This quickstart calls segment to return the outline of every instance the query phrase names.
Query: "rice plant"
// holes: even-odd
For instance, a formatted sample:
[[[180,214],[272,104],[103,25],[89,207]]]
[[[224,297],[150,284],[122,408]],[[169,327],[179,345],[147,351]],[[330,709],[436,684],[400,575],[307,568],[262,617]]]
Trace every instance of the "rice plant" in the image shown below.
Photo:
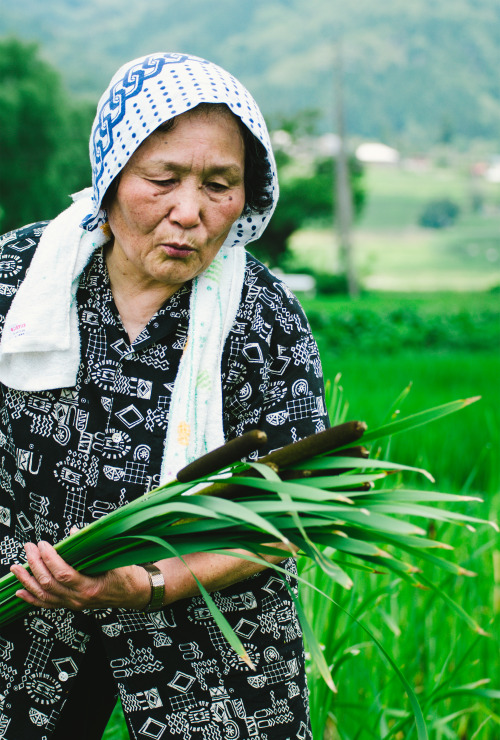
[[[315,740],[354,740],[415,737],[413,712],[407,706],[396,674],[363,628],[367,628],[377,640],[390,649],[393,661],[402,668],[418,699],[429,735],[435,740],[493,740],[498,737],[500,721],[495,705],[500,698],[498,687],[490,684],[498,674],[498,641],[495,614],[500,614],[500,605],[494,581],[499,579],[498,537],[481,528],[475,533],[469,524],[463,535],[445,522],[430,519],[427,526],[430,538],[438,538],[449,547],[465,569],[478,571],[480,578],[458,577],[428,563],[419,589],[412,588],[405,579],[390,573],[353,575],[354,586],[349,592],[330,581],[320,570],[312,568],[305,559],[299,562],[299,570],[317,589],[326,591],[334,601],[322,599],[317,591],[305,586],[301,594],[306,614],[314,621],[315,633],[338,688],[337,695],[329,691],[311,659],[309,665],[312,728]],[[330,414],[336,424],[346,419],[348,407],[338,375],[330,391]],[[461,505],[469,512],[479,509],[492,519],[498,519],[498,494],[493,487],[490,495],[480,508],[476,502]],[[488,636],[462,627],[465,610],[480,617]],[[410,385],[396,400],[388,412],[388,419],[396,418],[410,391]],[[462,493],[469,493],[475,472],[482,462],[471,457],[471,473],[463,485]],[[418,455],[410,436],[407,449],[399,445],[399,453],[414,459]],[[378,447],[377,453],[388,458],[392,444],[389,436]],[[432,445],[448,444],[447,435],[440,440],[431,431]],[[458,603],[446,601],[454,592],[459,594]],[[460,446],[463,456],[469,450]]]

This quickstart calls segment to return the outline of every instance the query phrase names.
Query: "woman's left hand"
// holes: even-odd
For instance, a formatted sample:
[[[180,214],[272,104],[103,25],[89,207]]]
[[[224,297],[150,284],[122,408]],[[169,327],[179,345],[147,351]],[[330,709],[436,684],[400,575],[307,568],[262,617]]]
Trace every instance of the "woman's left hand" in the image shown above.
[[[143,568],[134,565],[110,570],[96,576],[88,576],[77,571],[58,555],[53,546],[43,540],[37,544],[27,542],[25,549],[31,573],[19,564],[12,565],[10,570],[18,579],[23,587],[15,594],[31,605],[49,609],[66,608],[77,611],[87,609],[114,608],[144,609],[149,602],[151,591],[148,574]]]

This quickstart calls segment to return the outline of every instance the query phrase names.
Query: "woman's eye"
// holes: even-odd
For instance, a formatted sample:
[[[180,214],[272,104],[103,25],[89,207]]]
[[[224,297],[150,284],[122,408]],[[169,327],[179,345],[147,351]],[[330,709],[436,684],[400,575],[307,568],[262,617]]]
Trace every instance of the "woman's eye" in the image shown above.
[[[175,184],[175,179],[171,178],[170,179],[160,180],[151,180],[152,183],[157,186],[162,187],[167,187],[172,185]]]
[[[227,185],[217,182],[209,182],[208,184],[208,188],[215,192],[220,193],[221,193],[227,190]]]

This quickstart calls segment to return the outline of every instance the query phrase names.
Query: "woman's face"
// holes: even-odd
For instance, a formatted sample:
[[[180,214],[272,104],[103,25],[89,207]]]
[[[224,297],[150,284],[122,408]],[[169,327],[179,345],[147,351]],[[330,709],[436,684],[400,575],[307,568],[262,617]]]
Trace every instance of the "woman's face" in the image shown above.
[[[224,242],[232,225],[241,215],[245,202],[244,177],[244,145],[237,121],[229,111],[216,110],[208,112],[194,110],[179,116],[171,130],[151,134],[135,152],[123,170],[116,193],[108,209],[109,224],[114,237],[109,257],[122,274],[140,287],[165,287],[166,298],[187,281],[195,277],[208,267]]]

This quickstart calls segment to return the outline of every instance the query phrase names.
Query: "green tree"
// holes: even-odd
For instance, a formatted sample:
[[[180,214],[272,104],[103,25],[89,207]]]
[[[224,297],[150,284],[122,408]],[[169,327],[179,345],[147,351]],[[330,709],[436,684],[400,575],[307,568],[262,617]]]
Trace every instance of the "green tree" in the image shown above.
[[[280,196],[276,210],[271,221],[263,235],[258,241],[250,245],[250,250],[260,259],[273,266],[282,265],[287,256],[287,243],[290,236],[298,229],[314,222],[333,223],[334,203],[334,163],[332,157],[320,157],[314,163],[310,171],[303,175],[287,175],[289,160],[281,154],[277,158],[280,175]],[[363,173],[362,164],[353,156],[349,161],[349,167],[355,214],[359,216],[365,201],[365,192],[363,184]]]
[[[434,199],[428,202],[419,216],[418,221],[419,225],[428,228],[440,229],[453,225],[460,214],[460,208],[458,204],[448,198]]]
[[[64,90],[58,72],[40,57],[37,45],[10,38],[0,42],[0,231],[6,231],[33,221],[51,218],[70,204],[68,194],[90,183],[90,168],[88,163],[87,144],[91,118],[89,105],[70,101]]]

